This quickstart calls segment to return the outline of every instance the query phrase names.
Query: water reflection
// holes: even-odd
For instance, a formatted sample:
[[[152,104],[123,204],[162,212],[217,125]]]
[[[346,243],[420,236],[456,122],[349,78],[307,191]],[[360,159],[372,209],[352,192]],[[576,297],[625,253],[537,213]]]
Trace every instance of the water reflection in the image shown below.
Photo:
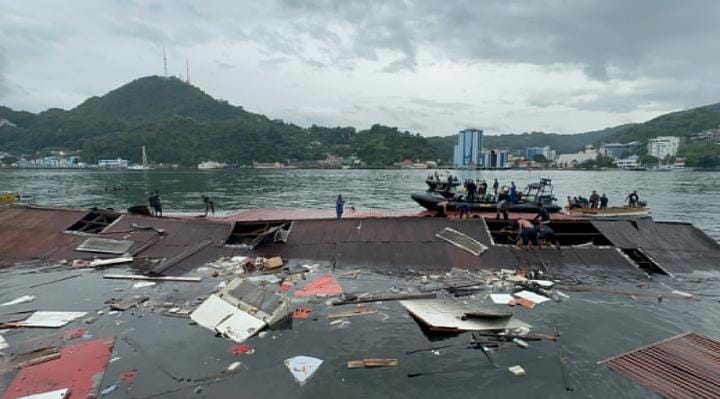
[[[57,206],[86,207],[96,206],[123,209],[133,204],[144,203],[152,190],[160,190],[164,208],[169,210],[198,211],[203,209],[201,194],[211,195],[220,210],[244,209],[260,207],[281,208],[333,208],[336,195],[341,192],[349,205],[357,208],[406,209],[420,209],[410,198],[410,193],[425,189],[424,179],[429,172],[422,170],[265,170],[239,169],[218,171],[197,171],[193,170],[128,172],[96,171],[6,170],[0,171],[0,190],[17,191],[26,196],[31,196],[34,203]],[[696,224],[715,238],[720,238],[720,216],[715,208],[714,200],[720,193],[720,172],[697,172],[555,171],[510,170],[506,171],[454,171],[461,178],[485,179],[491,181],[496,176],[502,185],[514,181],[520,187],[541,177],[551,177],[555,186],[556,197],[564,203],[566,196],[588,195],[594,189],[609,196],[611,205],[619,205],[631,190],[638,190],[641,199],[649,202],[654,217],[659,220],[686,221]],[[114,186],[127,187],[127,190],[113,191]]]

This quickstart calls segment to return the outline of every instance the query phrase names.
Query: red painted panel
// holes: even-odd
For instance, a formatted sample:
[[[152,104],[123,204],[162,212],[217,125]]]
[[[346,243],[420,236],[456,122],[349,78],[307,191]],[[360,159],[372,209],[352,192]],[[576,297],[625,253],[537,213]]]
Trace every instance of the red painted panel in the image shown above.
[[[33,394],[41,393],[64,388],[70,388],[68,399],[82,399],[98,396],[98,389],[110,358],[115,340],[114,336],[66,346],[61,351],[61,358],[25,368],[20,371],[1,399],[14,399]]]
[[[342,294],[342,288],[333,275],[324,275],[306,285],[297,291],[295,292],[295,296],[300,297],[306,296],[327,295],[333,295]]]

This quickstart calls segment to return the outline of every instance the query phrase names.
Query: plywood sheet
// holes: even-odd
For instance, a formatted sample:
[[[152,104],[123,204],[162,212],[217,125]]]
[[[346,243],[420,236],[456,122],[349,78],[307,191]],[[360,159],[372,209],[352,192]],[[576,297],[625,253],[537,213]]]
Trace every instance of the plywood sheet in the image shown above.
[[[473,319],[462,320],[462,316],[467,312],[473,309],[448,300],[436,299],[429,299],[427,300],[420,300],[400,301],[401,305],[412,315],[433,330],[446,331],[477,331],[492,330],[515,329],[524,327],[529,329],[531,326],[513,317],[506,319]]]

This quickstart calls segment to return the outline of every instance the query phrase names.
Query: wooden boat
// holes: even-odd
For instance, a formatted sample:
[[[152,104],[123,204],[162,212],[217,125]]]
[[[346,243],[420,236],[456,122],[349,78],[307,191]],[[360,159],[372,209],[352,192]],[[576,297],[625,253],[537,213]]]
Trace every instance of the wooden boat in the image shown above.
[[[13,203],[19,199],[19,193],[10,192],[8,193],[0,193],[0,204],[9,204]]]
[[[649,216],[650,208],[646,207],[637,207],[633,208],[629,207],[610,207],[602,209],[596,208],[576,208],[570,209],[566,206],[563,211],[565,213],[572,216],[598,218],[640,218]]]

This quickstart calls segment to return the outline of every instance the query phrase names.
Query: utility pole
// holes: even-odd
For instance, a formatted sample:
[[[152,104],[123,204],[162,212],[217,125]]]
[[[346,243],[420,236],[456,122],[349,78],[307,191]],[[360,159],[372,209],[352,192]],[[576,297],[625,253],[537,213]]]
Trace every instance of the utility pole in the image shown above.
[[[186,83],[189,84],[190,84],[190,80],[189,65],[189,60],[190,59],[186,58]]]

